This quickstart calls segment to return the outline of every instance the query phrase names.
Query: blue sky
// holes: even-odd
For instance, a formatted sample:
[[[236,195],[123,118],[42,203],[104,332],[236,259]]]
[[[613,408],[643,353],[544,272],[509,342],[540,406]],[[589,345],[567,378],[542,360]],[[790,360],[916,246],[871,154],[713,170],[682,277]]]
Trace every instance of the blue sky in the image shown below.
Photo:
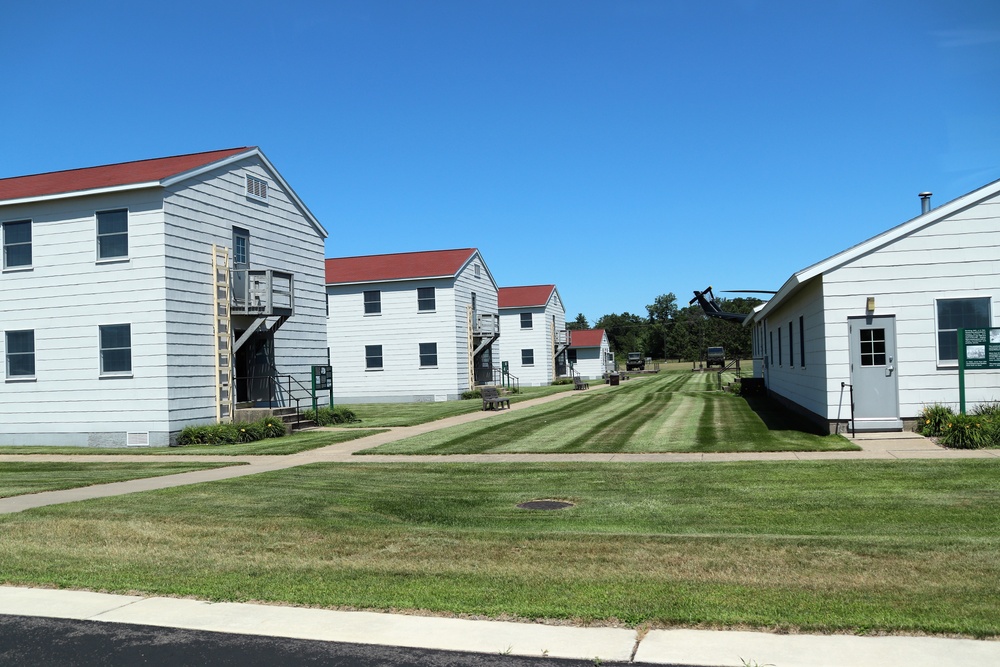
[[[355,2],[42,2],[5,5],[0,22],[4,93],[0,111],[0,173],[3,177],[246,145],[259,146],[329,231],[328,257],[478,246],[500,286],[556,283],[571,319],[580,311],[592,322],[605,313],[642,313],[658,294],[673,292],[685,303],[694,289],[776,289],[794,272],[919,214],[918,192],[930,189],[936,206],[1000,178],[1000,4],[995,0],[681,1],[665,0],[367,0]]]

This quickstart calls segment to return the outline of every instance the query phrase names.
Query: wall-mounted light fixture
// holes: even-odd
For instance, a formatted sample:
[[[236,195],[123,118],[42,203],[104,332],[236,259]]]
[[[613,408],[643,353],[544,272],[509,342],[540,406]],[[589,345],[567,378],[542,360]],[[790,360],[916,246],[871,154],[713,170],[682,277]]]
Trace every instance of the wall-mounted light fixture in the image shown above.
[[[869,313],[873,313],[875,309],[875,297],[869,295],[866,302],[866,311]]]

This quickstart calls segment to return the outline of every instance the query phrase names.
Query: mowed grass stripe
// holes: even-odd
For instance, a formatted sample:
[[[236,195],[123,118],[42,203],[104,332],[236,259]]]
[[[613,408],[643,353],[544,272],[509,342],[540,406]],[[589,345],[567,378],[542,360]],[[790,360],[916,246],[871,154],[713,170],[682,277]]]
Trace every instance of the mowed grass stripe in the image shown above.
[[[705,388],[710,386],[711,374],[675,372],[652,377],[636,378],[618,386],[585,393],[559,402],[498,415],[488,420],[444,429],[360,452],[383,454],[431,454],[631,452],[818,451],[856,448],[842,438],[818,436],[795,426],[789,416],[767,411],[767,425],[743,398]]]

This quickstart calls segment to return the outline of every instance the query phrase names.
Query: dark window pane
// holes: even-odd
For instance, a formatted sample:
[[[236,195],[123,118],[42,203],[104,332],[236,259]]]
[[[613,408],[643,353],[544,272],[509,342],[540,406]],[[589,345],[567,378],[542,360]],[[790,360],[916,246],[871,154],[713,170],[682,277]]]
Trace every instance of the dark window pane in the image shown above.
[[[957,361],[958,357],[958,340],[957,331],[940,331],[938,335],[939,360],[953,360]]]
[[[101,345],[102,349],[130,347],[130,325],[113,325],[109,326],[102,326],[100,330],[101,336]]]
[[[131,359],[130,350],[125,349],[121,350],[106,350],[102,352],[102,371],[106,373],[131,371]]]
[[[435,292],[433,287],[429,288],[418,288],[418,311],[430,311],[435,310]]]
[[[128,217],[127,210],[119,210],[115,211],[97,212],[98,230],[98,234],[111,234],[124,233],[128,231]]]
[[[375,290],[373,291],[364,291],[364,310],[365,314],[378,314],[381,312],[380,291]]]
[[[522,355],[522,365],[533,365],[533,349],[522,349],[521,353]]]
[[[420,365],[423,366],[437,366],[437,348],[436,343],[419,343]]]
[[[382,353],[382,345],[365,345],[366,364],[366,368],[383,368]]]
[[[18,353],[34,353],[33,331],[12,331],[7,333],[6,342],[7,351],[9,354]]]

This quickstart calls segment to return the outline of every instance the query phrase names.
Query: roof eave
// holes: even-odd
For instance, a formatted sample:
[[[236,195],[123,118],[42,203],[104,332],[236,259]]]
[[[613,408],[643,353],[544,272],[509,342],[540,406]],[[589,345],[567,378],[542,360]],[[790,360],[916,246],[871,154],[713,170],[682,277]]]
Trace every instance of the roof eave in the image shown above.
[[[0,201],[0,206],[8,206],[64,199],[143,189],[161,187],[161,183],[157,180],[139,183],[103,187],[86,190],[79,190],[14,199]]]

